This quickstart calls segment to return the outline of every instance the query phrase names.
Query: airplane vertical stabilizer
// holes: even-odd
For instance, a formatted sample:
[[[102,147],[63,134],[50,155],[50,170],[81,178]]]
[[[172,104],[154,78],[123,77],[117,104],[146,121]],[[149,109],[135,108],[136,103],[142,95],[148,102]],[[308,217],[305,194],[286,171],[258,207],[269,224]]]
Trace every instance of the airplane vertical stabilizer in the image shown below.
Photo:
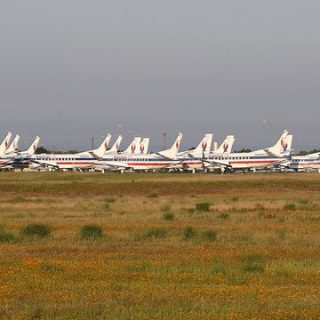
[[[6,151],[5,154],[7,155],[14,154],[18,149],[18,145],[20,138],[21,137],[17,134],[9,147]]]
[[[220,154],[227,153],[231,153],[233,145],[235,141],[235,137],[232,135],[228,135],[215,152],[216,153]]]
[[[140,144],[138,149],[136,149],[136,153],[139,154],[144,154],[144,155],[148,153],[150,139],[148,138],[143,138]]]
[[[285,153],[288,149],[288,145],[287,140],[288,132],[289,131],[285,130],[284,131],[280,137],[275,145],[269,148],[266,148],[265,151],[269,154],[276,157],[280,157],[282,153]],[[292,140],[291,141],[292,143]]]
[[[189,152],[190,155],[194,157],[203,157],[204,155],[208,155],[211,149],[213,137],[213,134],[205,134],[203,138],[197,147],[193,150]]]
[[[286,146],[282,152],[281,151],[281,156],[289,156],[292,152],[293,150],[292,149],[293,135],[288,135],[284,138],[285,142],[284,140],[284,146]]]
[[[134,137],[132,142],[131,143],[124,152],[124,153],[129,154],[134,154],[136,150],[137,149],[138,149],[140,143],[142,138],[140,137]]]
[[[30,155],[34,155],[36,151],[36,150],[39,146],[40,142],[40,138],[38,135],[30,146],[25,152],[26,154]]]
[[[12,134],[13,133],[9,132],[8,133],[4,139],[0,146],[0,157],[3,157],[5,154],[9,146],[10,140],[12,136]]]
[[[117,139],[113,145],[110,149],[105,152],[107,153],[115,153],[119,152],[120,146],[123,138],[120,134]]]
[[[158,154],[164,157],[172,159],[175,159],[178,153],[179,149],[181,145],[181,141],[183,136],[182,133],[179,133],[178,137],[176,139],[171,148],[163,151],[158,152]]]
[[[99,158],[101,158],[105,153],[108,148],[111,137],[110,133],[109,135],[108,133],[107,135],[102,143],[99,148],[96,149],[90,152],[93,154],[93,155]]]

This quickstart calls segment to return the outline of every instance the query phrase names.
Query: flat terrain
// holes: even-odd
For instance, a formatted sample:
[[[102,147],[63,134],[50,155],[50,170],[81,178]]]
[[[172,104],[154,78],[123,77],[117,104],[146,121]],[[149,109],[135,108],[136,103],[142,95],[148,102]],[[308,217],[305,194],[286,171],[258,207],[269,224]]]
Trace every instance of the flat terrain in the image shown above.
[[[320,174],[251,174],[245,175],[157,174],[29,173],[0,173],[0,319],[320,319]],[[50,231],[43,235],[26,231],[33,223],[42,224]],[[94,223],[97,228],[85,233],[82,227]]]

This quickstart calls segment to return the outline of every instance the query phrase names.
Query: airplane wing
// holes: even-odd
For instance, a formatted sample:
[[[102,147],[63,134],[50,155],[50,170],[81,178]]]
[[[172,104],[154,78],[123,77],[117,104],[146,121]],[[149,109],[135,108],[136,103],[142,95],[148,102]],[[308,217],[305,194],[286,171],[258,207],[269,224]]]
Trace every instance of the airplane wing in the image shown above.
[[[274,153],[268,148],[265,149],[263,149],[268,155],[275,158],[279,157],[280,156]]]
[[[123,163],[115,164],[114,162],[102,161],[104,162],[95,164],[95,167],[101,169],[107,169],[111,168],[116,169],[127,169],[132,168],[126,164],[122,162]]]
[[[60,169],[60,166],[59,166],[54,163],[49,161],[37,160],[31,160],[31,162],[38,164],[45,167],[51,167],[56,169]]]
[[[264,166],[264,168],[271,168],[282,167],[286,167],[285,164],[286,164],[288,160],[286,157],[285,159],[281,158],[281,159],[278,160],[280,161],[277,161],[269,165]]]
[[[168,160],[173,161],[176,159],[165,156],[162,154],[160,153],[162,152],[156,152],[155,154],[163,158],[164,159]]]
[[[232,167],[229,163],[229,162],[221,160],[215,160],[205,159],[201,159],[202,162],[203,160],[203,162],[208,164],[215,165],[223,167],[227,167],[231,168]]]
[[[100,157],[93,151],[89,151],[88,153],[93,156],[96,160],[100,160],[102,158]]]

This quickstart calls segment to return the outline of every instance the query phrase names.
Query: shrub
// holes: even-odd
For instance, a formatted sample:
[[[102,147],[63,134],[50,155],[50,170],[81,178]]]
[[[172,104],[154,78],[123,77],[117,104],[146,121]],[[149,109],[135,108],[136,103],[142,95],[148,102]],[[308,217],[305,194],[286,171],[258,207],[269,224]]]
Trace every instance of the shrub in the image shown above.
[[[113,198],[106,198],[105,197],[104,202],[109,203],[114,203],[115,201],[115,199]]]
[[[13,234],[5,232],[0,232],[0,243],[7,243],[14,242],[15,240],[15,236]]]
[[[81,229],[80,235],[82,239],[89,240],[93,240],[98,239],[103,237],[103,232],[101,227],[97,225],[93,224],[87,224],[89,225],[84,225]]]
[[[110,205],[111,204],[107,202],[103,202],[102,207],[105,211],[110,211],[111,210]]]
[[[115,199],[113,198],[105,198],[102,205],[102,208],[107,211],[110,211],[111,207],[110,209],[110,204],[115,202]]]
[[[307,205],[311,202],[307,199],[301,198],[303,199],[300,199],[298,200],[299,204],[306,205]]]
[[[216,240],[217,236],[217,232],[214,230],[208,230],[210,231],[206,231],[202,233],[202,237],[204,240],[212,242]]]
[[[190,240],[196,237],[197,233],[197,230],[190,226],[188,227],[186,227],[183,231],[183,239],[186,240]]]
[[[47,262],[43,262],[40,266],[40,270],[44,272],[54,273],[55,272],[63,270],[61,269],[63,268],[53,263]]]
[[[163,212],[170,212],[171,210],[171,209],[170,205],[167,204],[163,206],[159,209]]]
[[[259,203],[256,203],[255,209],[260,211],[264,211],[265,209],[265,208],[262,204],[258,202]]]
[[[22,232],[24,236],[44,238],[50,235],[52,229],[51,228],[51,227],[45,224],[40,224],[30,224],[23,228]]]
[[[158,198],[158,194],[157,194],[153,192],[154,193],[149,194],[148,197],[151,198]]]
[[[169,212],[168,212],[164,214],[163,215],[163,219],[169,221],[175,220],[174,219],[175,217],[173,213]]]
[[[287,211],[294,211],[296,209],[296,205],[293,203],[288,203],[284,205],[283,209]]]
[[[218,215],[218,218],[225,220],[229,220],[230,219],[230,215],[227,213],[220,213],[222,214]]]
[[[264,272],[266,265],[266,263],[264,257],[260,255],[254,254],[250,255],[249,255],[244,258],[243,269],[246,272],[253,273]]]
[[[143,238],[146,239],[154,239],[165,238],[168,232],[166,229],[162,228],[151,228],[144,233]]]
[[[201,203],[197,203],[195,206],[196,211],[201,212],[208,212],[210,208],[210,203],[208,202],[199,202]]]
[[[214,261],[210,267],[210,271],[213,273],[218,274],[226,274],[227,272],[227,268],[225,264],[219,261]]]

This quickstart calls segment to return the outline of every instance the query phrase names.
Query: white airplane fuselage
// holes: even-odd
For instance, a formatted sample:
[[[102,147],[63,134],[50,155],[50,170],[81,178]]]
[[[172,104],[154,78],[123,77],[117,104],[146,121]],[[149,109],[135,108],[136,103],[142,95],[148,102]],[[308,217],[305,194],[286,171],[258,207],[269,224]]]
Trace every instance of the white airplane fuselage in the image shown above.
[[[177,160],[173,160],[160,156],[156,154],[142,155],[136,155],[132,154],[124,155],[118,154],[120,155],[105,156],[101,159],[97,161],[96,166],[97,168],[101,168],[119,170],[124,170],[128,169],[137,170],[157,170],[167,168],[173,166],[180,162]]]
[[[40,166],[44,166],[53,168],[70,170],[71,169],[87,169],[91,168],[95,165],[97,160],[93,156],[88,153],[84,153],[80,154],[43,154],[35,155],[29,158],[31,163],[30,168],[36,168]]]
[[[249,153],[239,153],[223,154],[219,154],[211,153],[208,158],[208,161],[211,161],[217,165],[224,166],[228,167],[233,170],[246,170],[271,167],[276,164],[287,160],[285,157],[272,157],[266,153],[260,152],[255,153],[254,151]]]
[[[293,169],[299,171],[304,171],[309,169],[314,170],[319,170],[320,168],[320,156],[319,154],[315,154],[313,155],[299,156],[295,156],[293,157],[289,160],[288,161],[287,165],[289,169]]]

